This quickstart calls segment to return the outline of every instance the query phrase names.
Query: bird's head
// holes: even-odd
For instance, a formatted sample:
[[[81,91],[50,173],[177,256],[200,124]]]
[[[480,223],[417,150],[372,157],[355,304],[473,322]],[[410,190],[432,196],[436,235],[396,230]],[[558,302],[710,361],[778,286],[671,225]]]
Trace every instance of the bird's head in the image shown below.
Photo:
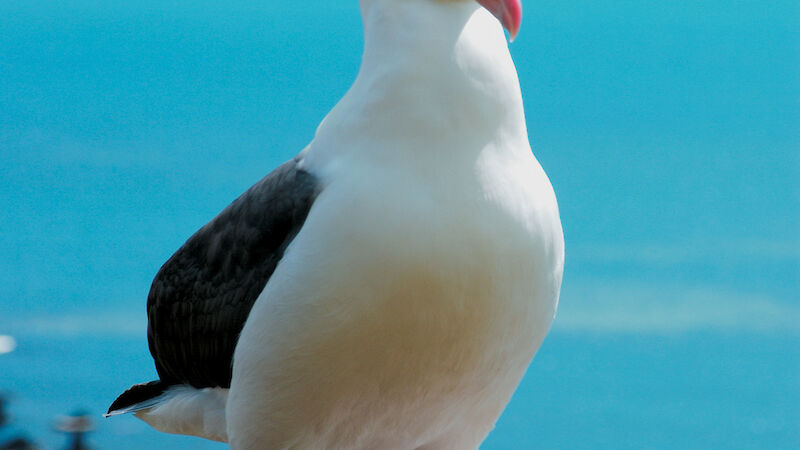
[[[508,32],[512,41],[516,36],[520,27],[522,15],[522,11],[521,0],[434,0],[434,1],[446,3],[451,2],[470,2],[475,1],[494,15]]]
[[[521,0],[477,0],[477,2],[498,18],[502,25],[509,33],[511,40],[515,38],[520,27],[522,14]]]
[[[479,5],[494,15],[508,32],[512,41],[516,36],[520,27],[522,15],[522,11],[521,0],[359,0],[362,6],[362,12],[368,10],[373,4],[380,3],[385,8],[391,5],[411,5],[425,3],[430,3],[442,5],[464,5],[468,4]]]

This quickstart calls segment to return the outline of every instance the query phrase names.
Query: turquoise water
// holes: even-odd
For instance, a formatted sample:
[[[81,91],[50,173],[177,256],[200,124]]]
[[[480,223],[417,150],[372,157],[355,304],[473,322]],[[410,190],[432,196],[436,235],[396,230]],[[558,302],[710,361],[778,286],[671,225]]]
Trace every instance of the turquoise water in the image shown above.
[[[701,0],[662,2],[587,1],[526,2],[522,31],[511,47],[520,76],[533,149],[550,176],[559,198],[567,243],[567,266],[559,314],[552,333],[484,448],[800,448],[800,354],[800,182],[800,5],[790,1]],[[99,415],[124,387],[155,377],[144,337],[144,302],[156,269],[184,240],[248,186],[307,144],[322,117],[345,91],[356,74],[362,44],[356,1],[275,2],[246,0],[223,6],[207,1],[146,1],[124,6],[112,1],[0,2],[0,333],[16,336],[19,348],[0,357],[0,390],[12,391],[15,425],[52,449],[64,439],[50,430],[54,417],[83,407]],[[214,444],[156,433],[132,418],[101,420],[91,442],[102,448],[213,448]]]
[[[800,440],[800,377],[800,339],[758,335],[733,335],[714,333],[690,333],[677,336],[646,336],[627,334],[590,334],[555,331],[547,340],[498,425],[482,448],[490,449],[531,448],[583,448],[724,449],[796,448]],[[53,416],[81,407],[99,413],[131,380],[142,381],[154,378],[145,342],[140,337],[98,336],[23,336],[19,350],[0,359],[3,387],[16,393],[13,406],[18,428],[53,448],[64,440],[50,429]],[[146,449],[151,448],[221,448],[225,446],[193,438],[165,435],[154,431],[132,417],[97,418],[98,426],[90,441],[100,448]]]

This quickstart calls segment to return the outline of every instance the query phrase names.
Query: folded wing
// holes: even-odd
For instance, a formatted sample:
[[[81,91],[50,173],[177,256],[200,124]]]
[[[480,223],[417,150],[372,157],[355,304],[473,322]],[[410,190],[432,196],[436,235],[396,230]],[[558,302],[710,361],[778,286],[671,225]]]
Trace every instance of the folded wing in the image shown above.
[[[289,244],[299,231],[318,192],[318,183],[313,175],[300,168],[301,162],[299,157],[280,166],[244,193],[209,223],[198,231],[162,266],[152,285],[147,301],[149,346],[162,384],[188,384],[197,388],[210,387],[230,387],[233,354],[241,330],[255,301],[271,276]]]

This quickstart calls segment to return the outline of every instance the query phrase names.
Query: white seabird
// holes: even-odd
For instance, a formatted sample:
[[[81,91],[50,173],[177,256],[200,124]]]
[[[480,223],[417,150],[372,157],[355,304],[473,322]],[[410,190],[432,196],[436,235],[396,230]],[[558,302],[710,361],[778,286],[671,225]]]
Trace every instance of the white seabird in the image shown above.
[[[160,380],[134,386],[113,402],[108,415],[132,412],[158,430],[226,441],[235,449],[323,448],[438,449],[477,448],[493,427],[549,329],[556,310],[563,269],[563,237],[554,193],[547,177],[530,151],[519,84],[502,28],[515,36],[521,19],[520,0],[361,0],[365,39],[362,66],[354,85],[322,122],[312,142],[302,152],[257,183],[188,240],[159,270],[148,298],[148,339]]]

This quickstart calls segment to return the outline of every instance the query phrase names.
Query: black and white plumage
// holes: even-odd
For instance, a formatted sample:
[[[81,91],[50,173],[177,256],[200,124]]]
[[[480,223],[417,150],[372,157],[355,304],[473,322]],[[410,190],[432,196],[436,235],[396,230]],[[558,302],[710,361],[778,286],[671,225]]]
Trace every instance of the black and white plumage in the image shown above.
[[[280,166],[245,192],[210,222],[199,230],[161,267],[152,284],[147,303],[149,345],[160,380],[135,386],[117,399],[110,407],[109,414],[136,405],[141,408],[145,401],[156,398],[171,386],[187,384],[195,388],[230,387],[233,356],[237,341],[251,308],[275,269],[285,250],[302,226],[319,188],[316,178],[299,167],[300,156]]]
[[[304,222],[318,189],[315,177],[298,167],[297,158],[284,164],[253,186],[189,239],[161,268],[152,285],[148,299],[148,341],[161,381],[168,383],[187,383],[195,387],[230,387],[233,354],[238,337],[252,306],[282,257],[285,250]]]
[[[114,402],[108,415],[130,412],[160,430],[229,442],[232,448],[451,449],[477,448],[493,427],[549,329],[556,310],[563,268],[564,244],[555,196],[548,178],[530,151],[518,81],[501,23],[513,36],[520,25],[520,0],[360,0],[366,38],[361,70],[351,89],[321,123],[312,142],[294,159],[264,178],[197,233],[165,264],[155,279],[148,302],[148,337],[160,380],[132,387]]]

